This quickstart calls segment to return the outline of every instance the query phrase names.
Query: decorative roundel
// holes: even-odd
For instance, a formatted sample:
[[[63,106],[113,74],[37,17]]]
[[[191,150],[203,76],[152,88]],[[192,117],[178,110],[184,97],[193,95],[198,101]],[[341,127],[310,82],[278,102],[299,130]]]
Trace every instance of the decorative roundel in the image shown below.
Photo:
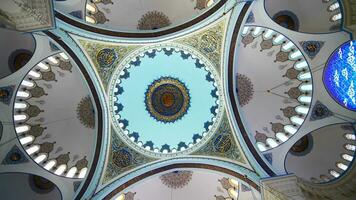
[[[126,167],[130,165],[132,161],[132,156],[130,152],[127,149],[123,148],[113,152],[113,161],[117,166],[122,168]]]
[[[224,153],[228,151],[231,148],[232,144],[230,137],[228,134],[222,134],[218,135],[215,139],[213,143],[215,150],[220,153]]]
[[[199,147],[209,138],[216,129],[218,122],[221,118],[221,88],[216,71],[207,59],[198,53],[177,44],[171,44],[166,46],[145,47],[134,52],[120,63],[113,76],[110,83],[110,107],[115,129],[121,138],[129,145],[141,152],[151,156],[176,155],[182,152],[190,152]]]
[[[166,122],[173,122],[183,117],[184,114],[186,114],[189,106],[190,99],[188,90],[184,84],[177,79],[168,77],[163,77],[154,81],[148,88],[146,92],[146,96],[145,100],[146,108],[152,117],[159,121]]]
[[[351,41],[344,44],[333,53],[329,59],[324,71],[323,81],[326,88],[329,93],[334,99],[337,102],[349,110],[356,111],[356,98],[355,94],[356,76],[356,64],[355,57],[356,41]]]
[[[105,49],[101,49],[97,54],[96,58],[99,65],[104,68],[109,67],[114,63],[117,58],[117,55],[114,49],[110,49],[106,48]]]

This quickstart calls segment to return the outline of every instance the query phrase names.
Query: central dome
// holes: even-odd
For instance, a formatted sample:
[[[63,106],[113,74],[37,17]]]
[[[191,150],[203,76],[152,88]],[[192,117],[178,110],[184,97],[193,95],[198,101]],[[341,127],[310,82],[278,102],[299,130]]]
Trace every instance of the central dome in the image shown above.
[[[111,80],[110,89],[111,110],[114,128],[120,137],[129,145],[139,151],[152,156],[173,155],[182,152],[190,152],[204,144],[216,129],[221,115],[221,102],[218,76],[215,70],[205,57],[189,49],[171,44],[173,46],[153,46],[149,48],[140,49],[130,54],[117,68]]]
[[[146,106],[146,110],[149,112],[152,117],[159,121],[165,122],[173,122],[179,119],[184,115],[185,115],[189,107],[190,99],[188,90],[184,84],[177,79],[168,77],[163,77],[154,81],[148,88],[145,96],[146,96],[145,102]]]

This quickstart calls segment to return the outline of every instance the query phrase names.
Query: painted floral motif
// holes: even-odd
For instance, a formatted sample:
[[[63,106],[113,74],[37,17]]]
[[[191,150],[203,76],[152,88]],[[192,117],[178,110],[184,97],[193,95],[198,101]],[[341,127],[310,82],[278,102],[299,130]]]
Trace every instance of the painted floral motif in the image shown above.
[[[168,173],[161,176],[160,179],[164,185],[165,185],[170,188],[175,189],[183,188],[185,186],[189,183],[192,178],[192,176],[193,172],[189,171],[174,171],[169,173]]]
[[[142,30],[153,30],[162,28],[170,25],[171,23],[168,17],[164,13],[157,11],[149,11],[141,17],[141,18],[138,22],[138,24],[137,29]]]
[[[94,129],[95,125],[95,114],[92,102],[89,96],[87,96],[83,98],[82,99],[78,105],[77,110],[77,117],[84,126],[89,128]]]
[[[246,76],[242,74],[237,74],[237,89],[238,99],[241,106],[247,105],[253,97],[254,92],[253,85],[252,81]]]

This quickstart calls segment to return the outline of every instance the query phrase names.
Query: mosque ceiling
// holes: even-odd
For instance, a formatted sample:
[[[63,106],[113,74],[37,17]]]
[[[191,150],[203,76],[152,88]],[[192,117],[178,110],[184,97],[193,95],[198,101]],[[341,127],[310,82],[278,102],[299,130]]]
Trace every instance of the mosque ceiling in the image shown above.
[[[222,18],[202,29],[180,37],[153,43],[138,43],[126,42],[115,43],[90,39],[74,36],[89,59],[96,73],[99,78],[108,98],[112,122],[110,134],[111,136],[108,161],[105,168],[102,179],[102,184],[106,184],[134,169],[158,160],[178,156],[208,157],[225,160],[251,168],[236,138],[226,111],[225,98],[223,94],[222,56],[228,17]],[[183,110],[185,100],[189,104],[181,117],[175,119],[173,113],[179,113]],[[175,77],[183,86],[165,79],[165,77]],[[204,105],[197,102],[197,97],[204,97],[208,103]],[[153,82],[163,87],[158,86],[151,91],[146,91]],[[146,95],[146,102],[152,100],[151,108],[145,106],[144,96]],[[149,109],[158,110],[161,115],[152,115]],[[206,110],[206,119],[200,116],[198,111]],[[142,116],[143,120],[131,121],[138,116]],[[186,89],[188,99],[184,99],[184,93]],[[157,103],[155,98],[159,98],[161,102]],[[168,69],[165,65],[172,65]],[[147,97],[147,92],[152,96]],[[178,105],[181,100],[183,105]],[[200,130],[204,133],[197,134]],[[170,83],[173,87],[167,87]],[[157,136],[152,135],[156,131]],[[186,74],[193,74],[191,77]],[[163,84],[158,81],[165,81]],[[172,109],[169,104],[173,104]]]
[[[0,186],[13,177],[14,182],[1,189],[15,190],[12,184],[27,181],[20,196],[32,195],[44,197],[51,194],[54,199],[113,199],[117,200],[146,199],[205,199],[227,200],[263,198],[266,187],[274,187],[270,197],[283,196],[298,188],[301,196],[313,194],[330,199],[343,199],[337,191],[353,194],[351,182],[355,171],[354,159],[356,150],[355,135],[355,44],[349,27],[350,11],[337,2],[316,0],[302,5],[291,0],[236,1],[228,0],[185,0],[169,3],[165,0],[90,0],[54,0],[54,11],[50,0],[7,0],[6,5],[1,3],[0,22],[0,40],[4,47],[0,53],[0,81],[0,177]],[[317,9],[320,17],[311,19]],[[14,8],[3,11],[10,3]],[[25,33],[14,30],[33,31]]]

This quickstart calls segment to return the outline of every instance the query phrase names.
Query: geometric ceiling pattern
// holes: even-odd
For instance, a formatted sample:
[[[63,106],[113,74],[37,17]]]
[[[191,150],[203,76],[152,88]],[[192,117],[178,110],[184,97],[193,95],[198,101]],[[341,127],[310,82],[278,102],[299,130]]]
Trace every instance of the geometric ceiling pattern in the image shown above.
[[[355,32],[350,11],[355,5],[349,2],[323,1],[319,2],[245,1],[220,0],[168,1],[60,0],[54,1],[39,0],[8,3],[0,11],[0,25],[13,30],[0,29],[0,40],[5,48],[1,49],[0,89],[0,193],[6,199],[112,199],[116,200],[171,199],[212,199],[216,200],[259,199],[288,199],[292,196],[301,199],[353,199],[356,195],[353,185],[355,174],[354,158],[356,149],[355,108],[355,41],[351,39]],[[312,14],[320,17],[319,23],[307,16]],[[19,35],[15,30],[34,30]]]

